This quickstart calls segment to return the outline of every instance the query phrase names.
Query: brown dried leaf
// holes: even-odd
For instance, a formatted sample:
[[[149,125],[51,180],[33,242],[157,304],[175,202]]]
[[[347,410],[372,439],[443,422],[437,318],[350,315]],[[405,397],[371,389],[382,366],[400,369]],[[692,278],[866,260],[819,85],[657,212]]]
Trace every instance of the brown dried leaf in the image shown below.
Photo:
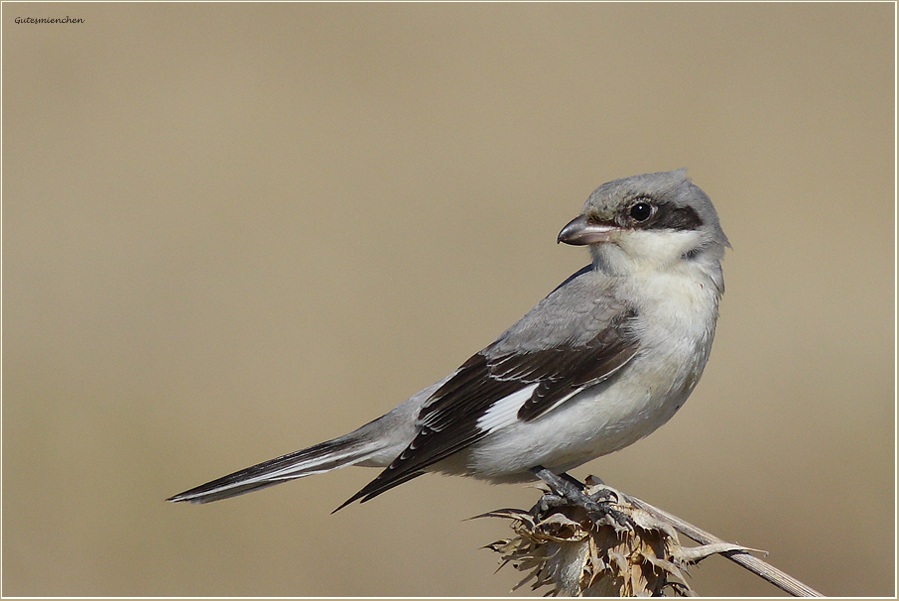
[[[676,532],[671,525],[630,504],[625,496],[612,490],[617,501],[610,506],[630,519],[634,527],[624,527],[605,515],[592,520],[585,508],[572,503],[558,503],[558,497],[547,497],[530,512],[514,509],[497,510],[477,517],[500,517],[511,520],[516,537],[495,542],[486,546],[501,555],[501,567],[508,562],[527,575],[513,590],[529,583],[532,590],[549,586],[548,596],[656,596],[668,593],[692,597],[692,591],[686,581],[686,567],[712,554],[745,549],[737,545],[721,544],[687,547],[681,546]],[[602,484],[590,480],[584,492],[590,496],[610,490]]]

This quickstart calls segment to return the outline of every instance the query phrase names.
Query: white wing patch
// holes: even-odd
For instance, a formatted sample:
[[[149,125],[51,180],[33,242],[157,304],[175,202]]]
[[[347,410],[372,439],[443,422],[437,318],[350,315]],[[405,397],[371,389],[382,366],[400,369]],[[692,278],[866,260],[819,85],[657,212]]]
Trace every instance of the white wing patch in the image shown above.
[[[477,426],[483,431],[492,432],[497,429],[511,424],[517,421],[517,415],[520,408],[531,396],[538,384],[535,383],[513,393],[499,400],[490,407],[477,421]]]

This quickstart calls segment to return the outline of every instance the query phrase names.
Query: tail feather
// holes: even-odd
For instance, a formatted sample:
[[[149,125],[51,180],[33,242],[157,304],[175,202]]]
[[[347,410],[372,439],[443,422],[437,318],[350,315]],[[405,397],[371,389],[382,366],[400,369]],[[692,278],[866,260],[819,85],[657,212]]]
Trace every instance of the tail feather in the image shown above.
[[[311,447],[281,456],[235,472],[171,497],[166,501],[177,502],[206,503],[236,496],[291,480],[359,463],[367,459],[378,451],[379,447],[351,435],[347,435],[315,445]]]

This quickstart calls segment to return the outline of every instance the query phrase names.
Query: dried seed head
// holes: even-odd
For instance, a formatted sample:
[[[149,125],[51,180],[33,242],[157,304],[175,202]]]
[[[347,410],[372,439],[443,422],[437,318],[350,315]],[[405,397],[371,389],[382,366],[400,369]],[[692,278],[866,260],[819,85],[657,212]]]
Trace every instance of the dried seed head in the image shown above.
[[[686,580],[686,567],[712,554],[734,549],[730,544],[726,550],[715,545],[701,547],[682,547],[672,526],[629,503],[624,495],[611,490],[617,500],[609,506],[631,523],[623,526],[605,514],[590,514],[585,507],[549,493],[530,511],[511,509],[499,510],[477,517],[500,517],[512,520],[515,537],[498,541],[486,546],[501,555],[501,567],[507,563],[527,574],[512,590],[529,583],[533,591],[544,586],[550,587],[547,596],[657,596],[667,594],[689,596],[693,594]],[[588,486],[583,492],[596,499],[611,489],[603,485]]]

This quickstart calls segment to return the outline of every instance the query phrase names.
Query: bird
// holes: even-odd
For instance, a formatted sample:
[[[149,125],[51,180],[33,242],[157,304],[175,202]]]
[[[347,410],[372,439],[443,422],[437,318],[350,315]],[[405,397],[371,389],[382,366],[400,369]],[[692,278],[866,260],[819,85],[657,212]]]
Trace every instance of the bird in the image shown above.
[[[724,284],[721,262],[729,243],[710,198],[688,178],[686,169],[624,177],[602,184],[590,194],[580,214],[560,229],[556,242],[589,248],[591,262],[561,283],[511,327],[443,379],[419,391],[391,411],[345,435],[248,467],[168,498],[173,502],[208,503],[347,466],[380,467],[379,474],[334,511],[356,501],[364,502],[427,472],[467,476],[495,483],[518,483],[538,480],[541,471],[563,475],[586,462],[631,445],[666,423],[685,402],[702,375],[711,351]]]

